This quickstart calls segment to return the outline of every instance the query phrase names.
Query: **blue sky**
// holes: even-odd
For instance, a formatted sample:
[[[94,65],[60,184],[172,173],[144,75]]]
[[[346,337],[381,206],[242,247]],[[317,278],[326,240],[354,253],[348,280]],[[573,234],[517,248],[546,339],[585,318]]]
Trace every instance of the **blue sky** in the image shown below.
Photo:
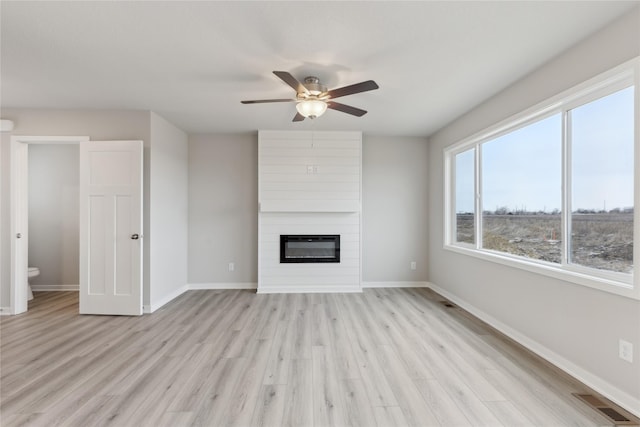
[[[633,206],[633,88],[631,87],[572,110],[572,209],[597,209]],[[512,210],[523,209],[530,211],[561,209],[561,140],[562,130],[561,115],[557,114],[482,145],[483,195],[483,210],[492,210],[505,206]],[[471,151],[457,155],[456,212],[473,212],[473,155]]]

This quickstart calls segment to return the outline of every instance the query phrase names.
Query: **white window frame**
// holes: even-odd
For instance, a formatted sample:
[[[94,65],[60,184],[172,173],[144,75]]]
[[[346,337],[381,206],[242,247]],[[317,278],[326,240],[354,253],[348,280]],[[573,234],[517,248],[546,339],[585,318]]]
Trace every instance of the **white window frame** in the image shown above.
[[[637,57],[498,123],[443,150],[444,170],[444,249],[489,261],[513,267],[630,298],[640,300],[640,212],[637,205],[640,199],[640,57]],[[568,119],[570,110],[632,85],[636,88],[634,93],[635,111],[634,136],[634,265],[632,274],[607,271],[568,263],[570,223],[569,201],[571,188],[570,145],[566,142],[569,136]],[[562,259],[560,264],[537,260],[482,248],[482,241],[481,144],[558,113],[562,114],[562,217]],[[474,148],[475,166],[475,207],[474,220],[475,244],[456,242],[455,176],[455,155]]]

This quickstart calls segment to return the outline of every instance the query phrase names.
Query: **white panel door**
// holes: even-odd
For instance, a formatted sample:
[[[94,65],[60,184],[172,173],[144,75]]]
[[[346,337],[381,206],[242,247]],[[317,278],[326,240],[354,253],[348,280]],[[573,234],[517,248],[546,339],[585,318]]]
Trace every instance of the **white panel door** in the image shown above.
[[[142,315],[142,201],[143,141],[88,141],[80,144],[80,314],[133,315]]]

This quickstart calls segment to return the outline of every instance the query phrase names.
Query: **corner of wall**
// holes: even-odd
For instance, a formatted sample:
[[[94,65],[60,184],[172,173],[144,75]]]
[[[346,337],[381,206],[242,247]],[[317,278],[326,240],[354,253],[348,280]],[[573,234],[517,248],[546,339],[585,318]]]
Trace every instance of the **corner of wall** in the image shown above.
[[[164,304],[183,292],[187,282],[188,218],[188,135],[183,131],[153,111],[149,111],[149,128],[150,140],[145,155],[145,165],[147,169],[145,187],[145,197],[148,211],[145,217],[145,256],[144,303],[151,311]]]

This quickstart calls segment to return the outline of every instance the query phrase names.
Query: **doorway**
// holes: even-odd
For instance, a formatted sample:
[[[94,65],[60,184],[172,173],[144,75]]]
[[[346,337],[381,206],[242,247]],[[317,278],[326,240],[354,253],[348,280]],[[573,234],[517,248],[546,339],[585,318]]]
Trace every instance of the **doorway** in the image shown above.
[[[33,144],[29,146],[28,183],[28,251],[29,283],[32,291],[50,291],[79,291],[79,236],[80,226],[79,211],[79,144]]]
[[[11,222],[10,228],[11,244],[11,260],[10,303],[11,314],[19,314],[28,310],[28,288],[29,228],[29,146],[34,144],[51,146],[56,145],[78,145],[84,141],[88,141],[90,137],[80,136],[12,136],[10,150],[11,162]]]
[[[89,141],[89,137],[28,137],[12,136],[10,149],[11,161],[11,246],[10,315],[26,312],[28,305],[28,248],[29,232],[28,228],[29,207],[28,164],[29,144],[79,144],[79,192],[80,208],[79,283],[80,297],[79,312],[83,314],[142,315],[142,258],[143,152],[142,140],[116,141]]]

